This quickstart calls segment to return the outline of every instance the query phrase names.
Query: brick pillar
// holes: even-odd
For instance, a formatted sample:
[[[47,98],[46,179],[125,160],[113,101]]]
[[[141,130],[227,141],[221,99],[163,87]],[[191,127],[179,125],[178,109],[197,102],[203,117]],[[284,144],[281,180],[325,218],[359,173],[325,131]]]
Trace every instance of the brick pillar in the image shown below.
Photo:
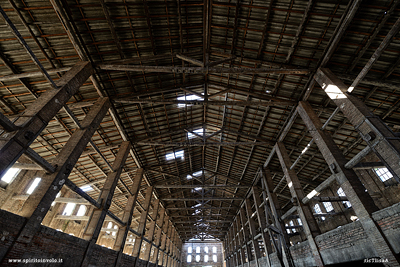
[[[298,206],[298,212],[301,219],[303,223],[303,228],[308,240],[315,262],[316,266],[324,266],[323,261],[319,252],[319,250],[315,242],[314,238],[321,233],[316,221],[310,208],[308,205],[303,204],[302,200],[305,196],[304,192],[301,185],[296,173],[293,169],[289,169],[292,164],[288,154],[285,147],[282,142],[278,142],[275,147],[276,147],[276,151],[283,170],[293,199]]]
[[[378,225],[373,219],[371,214],[378,209],[369,194],[365,192],[365,189],[355,172],[344,167],[347,161],[339,149],[334,142],[331,136],[321,129],[322,124],[318,117],[307,102],[300,101],[297,109],[299,114],[302,118],[315,141],[332,172],[336,174],[337,181],[345,193],[361,223],[367,235],[371,241],[380,257],[389,259],[389,264],[393,266],[399,266],[400,259],[396,254],[387,239]]]
[[[363,139],[371,148],[388,168],[390,170],[397,175],[397,180],[399,183],[400,171],[400,141],[391,130],[379,117],[374,115],[362,101],[356,97],[346,93],[348,87],[340,80],[328,69],[324,68],[320,68],[314,77],[335,104],[339,107],[343,114],[355,128]]]

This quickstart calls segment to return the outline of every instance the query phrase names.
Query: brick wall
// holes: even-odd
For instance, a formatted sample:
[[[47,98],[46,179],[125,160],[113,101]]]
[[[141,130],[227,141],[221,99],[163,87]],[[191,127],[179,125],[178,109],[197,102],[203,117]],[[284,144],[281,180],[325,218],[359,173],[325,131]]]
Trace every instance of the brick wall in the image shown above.
[[[390,243],[394,249],[396,253],[400,254],[400,202],[392,206],[373,213],[373,218],[378,224],[381,228],[388,239]]]
[[[333,264],[337,264],[354,261],[362,261],[367,258],[377,257],[377,253],[365,233],[359,221],[355,221],[320,235],[315,238],[316,243],[319,248],[323,260],[326,265]],[[378,223],[394,249],[396,253],[400,254],[400,203],[399,203],[378,211],[372,214],[373,219]],[[305,241],[290,247],[291,254],[296,266],[314,266],[314,260],[312,256],[308,241]],[[271,257],[272,261],[272,266],[276,267],[280,266],[279,261]],[[251,261],[250,267],[255,266],[255,261]],[[258,260],[265,263],[265,257]],[[248,266],[247,262],[244,266]]]
[[[88,241],[70,235],[45,226],[41,226],[40,230],[34,237],[32,241],[29,245],[20,245],[8,254],[5,265],[1,266],[17,266],[17,263],[8,263],[12,259],[57,259],[62,259],[62,265],[52,263],[51,266],[62,266],[73,267],[80,266],[84,253],[88,244]],[[0,255],[4,256],[6,252],[19,233],[24,224],[27,219],[0,209],[0,240]],[[90,262],[92,267],[113,266],[117,256],[117,252],[113,250],[97,245],[95,245],[93,256]],[[131,266],[135,258],[129,255],[123,254],[120,266]],[[147,263],[139,259],[137,266],[145,267]],[[28,263],[22,266],[30,266]],[[151,263],[150,267],[156,266]],[[48,265],[39,265],[43,267]],[[34,264],[31,266],[39,266]]]

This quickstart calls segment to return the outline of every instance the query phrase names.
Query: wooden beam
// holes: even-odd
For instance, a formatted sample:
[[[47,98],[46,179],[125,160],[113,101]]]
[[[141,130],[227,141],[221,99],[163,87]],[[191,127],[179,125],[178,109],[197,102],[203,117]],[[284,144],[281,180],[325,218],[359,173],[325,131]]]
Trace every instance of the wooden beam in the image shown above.
[[[194,105],[205,106],[209,105],[226,106],[292,106],[296,104],[291,101],[268,102],[264,101],[214,101],[192,100],[166,100],[162,99],[156,100],[157,99],[152,100],[144,99],[118,99],[114,99],[113,101],[118,103],[133,104],[138,104],[136,103],[145,104],[152,104],[163,105],[168,104],[177,105],[181,104],[182,105]]]
[[[131,65],[100,64],[97,66],[101,69],[106,70],[140,72],[153,72],[176,73],[191,73],[208,74],[212,73],[225,74],[308,74],[310,71],[307,69],[283,69],[261,68],[231,68],[213,67],[209,68],[197,67],[163,66],[153,66]]]

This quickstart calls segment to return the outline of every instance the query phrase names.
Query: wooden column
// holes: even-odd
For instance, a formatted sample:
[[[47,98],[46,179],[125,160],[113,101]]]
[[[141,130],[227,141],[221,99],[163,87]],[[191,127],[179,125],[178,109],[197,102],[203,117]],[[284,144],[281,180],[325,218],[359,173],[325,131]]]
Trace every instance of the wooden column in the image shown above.
[[[3,135],[0,141],[0,179],[7,171],[29,147],[57,113],[78,90],[81,85],[88,79],[93,72],[90,62],[78,62],[75,66],[59,79],[56,83],[58,89],[47,90],[34,102],[25,110],[23,116],[18,117],[14,124],[18,129]]]
[[[400,182],[399,178],[400,176],[400,141],[388,126],[377,116],[370,111],[366,104],[356,97],[347,93],[348,87],[340,80],[328,69],[324,68],[320,68],[314,76],[315,80],[320,84],[322,88],[337,106],[339,107],[343,114],[355,128],[363,139],[371,148],[393,174],[396,174],[397,182]]]
[[[150,262],[155,262],[155,256],[158,255],[158,246],[160,245],[162,228],[164,223],[165,213],[165,208],[161,208],[159,215],[158,225],[159,227],[156,232],[153,239],[154,245],[154,249],[153,256],[150,260],[151,251],[152,249],[150,246],[149,252],[145,252],[149,254],[147,266],[150,266]]]
[[[245,249],[243,247],[243,241],[244,239],[242,234],[240,220],[239,216],[236,216],[236,224],[238,231],[238,241],[240,256],[240,260],[243,267],[245,263],[246,262]]]
[[[337,181],[345,193],[361,223],[367,235],[374,246],[379,256],[389,260],[389,265],[395,266],[399,266],[400,260],[393,249],[377,223],[372,219],[372,213],[378,210],[369,194],[366,192],[364,187],[354,171],[344,168],[347,161],[335,143],[330,135],[323,130],[321,130],[322,124],[318,117],[307,102],[300,102],[297,111],[302,118],[314,139],[331,170],[336,176]]]
[[[29,197],[22,208],[22,214],[29,218],[16,240],[17,241],[10,249],[8,255],[13,249],[17,249],[18,244],[25,244],[30,243],[33,237],[39,229],[43,220],[56,196],[61,189],[73,168],[94,132],[98,128],[110,105],[108,98],[100,98],[91,109],[85,118],[82,122],[82,129],[77,129],[57,156],[53,163],[58,165],[58,169],[55,173],[43,175],[41,182],[33,193]]]
[[[95,208],[90,216],[89,220],[87,224],[83,235],[83,239],[90,241],[94,240],[94,244],[95,243],[102,227],[107,212],[111,204],[111,201],[121,173],[126,160],[129,153],[131,146],[129,142],[123,142],[120,148],[116,158],[112,167],[114,171],[108,174],[106,180],[98,198],[97,202],[101,204],[101,208]]]
[[[158,216],[159,204],[160,200],[158,199],[155,200],[153,207],[154,207],[153,212],[153,221],[151,222],[147,236],[147,239],[152,242],[154,241],[154,234],[157,220]],[[150,243],[146,245],[146,248],[143,256],[143,260],[145,261],[149,261],[149,259],[152,247],[152,243]]]
[[[139,235],[135,240],[134,247],[133,246],[132,256],[136,258],[135,263],[139,257],[144,235],[146,229],[147,217],[149,210],[152,197],[153,187],[151,186],[147,188],[144,202],[143,206],[143,210],[140,217],[138,229],[137,231]]]
[[[279,220],[283,214],[283,212],[280,205],[276,194],[273,190],[274,188],[273,184],[272,177],[268,169],[262,169],[262,175],[261,179],[264,190],[263,193],[263,197],[265,200],[267,196],[274,219],[274,225],[280,233],[278,236],[278,240],[280,244],[276,244],[275,240],[272,241],[277,252],[278,258],[280,260],[281,266],[284,266],[284,261],[283,259],[285,256],[287,264],[291,267],[295,266],[291,256],[289,248],[290,244],[289,238],[287,234],[283,220]]]
[[[165,251],[164,255],[163,262],[162,266],[167,267],[168,260],[169,256],[170,237],[172,232],[173,227],[172,222],[170,222],[169,229],[167,233],[166,234],[166,238]]]
[[[132,216],[136,203],[144,171],[142,167],[136,171],[136,173],[133,182],[133,184],[130,190],[132,194],[128,198],[127,203],[124,209],[124,212],[122,216],[122,220],[126,225],[122,227],[119,227],[113,249],[118,251],[118,255],[114,265],[115,267],[119,266],[120,261],[122,256],[126,240],[129,232],[129,228],[131,224],[132,220]]]
[[[162,239],[161,243],[160,250],[164,250],[165,248],[166,240],[166,236],[169,229],[170,222],[169,220],[169,216],[166,216],[166,218],[164,224],[164,228],[162,232],[165,233],[162,235]],[[163,262],[164,253],[163,251],[161,255],[159,254],[159,250],[157,250],[158,254],[156,258],[156,266],[158,266],[159,262],[161,262],[161,266]]]
[[[156,237],[154,243],[155,244],[153,256],[151,260],[151,262],[156,263],[158,262],[158,258],[159,250],[158,246],[160,246],[161,242],[161,237],[164,225],[167,225],[168,223],[169,216],[165,216],[165,209],[163,208],[161,213],[160,220],[159,229],[157,230]]]
[[[229,231],[230,241],[230,251],[232,264],[233,266],[237,266],[235,257],[234,242],[234,234],[233,227],[230,227]]]
[[[250,200],[247,198],[245,199],[245,203],[247,214],[247,219],[249,223],[249,227],[251,236],[251,240],[255,254],[255,256],[256,266],[260,266],[258,261],[261,256],[260,248],[257,240],[255,240],[255,236],[257,235],[255,224],[255,223],[252,217],[251,217],[253,213]]]
[[[233,230],[234,252],[235,259],[236,265],[236,266],[240,265],[240,260],[238,248],[239,248],[238,243],[238,233],[237,226],[235,221],[234,220],[232,226]]]
[[[260,192],[258,188],[256,187],[252,188],[253,192],[253,196],[257,214],[257,217],[261,231],[263,241],[266,255],[267,259],[267,266],[271,266],[269,255],[272,253],[271,238],[268,232],[264,231],[267,227],[267,223],[266,218],[263,214],[262,210],[260,207],[261,203]]]
[[[318,248],[315,242],[314,238],[321,233],[316,221],[310,208],[308,205],[303,204],[302,199],[305,197],[302,187],[294,169],[290,169],[290,166],[292,166],[289,156],[283,143],[279,142],[275,145],[277,154],[286,178],[292,197],[296,203],[299,215],[303,223],[303,227],[309,243],[315,262],[316,266],[323,266],[324,264],[322,259]]]
[[[129,142],[123,142],[112,167],[114,171],[109,173],[106,179],[105,183],[98,199],[98,203],[102,203],[100,208],[95,208],[90,216],[89,220],[84,231],[83,236],[84,239],[89,241],[89,245],[86,249],[83,261],[82,262],[82,266],[89,266],[92,256],[93,248],[97,241],[106,216],[106,214],[111,204],[115,189],[117,185],[119,178],[128,155],[130,150],[131,146]]]
[[[243,229],[243,238],[245,245],[247,259],[249,266],[252,259],[252,254],[250,246],[248,244],[248,239],[250,235],[248,230],[246,227],[246,213],[243,207],[241,208],[240,209],[240,216],[241,222]]]

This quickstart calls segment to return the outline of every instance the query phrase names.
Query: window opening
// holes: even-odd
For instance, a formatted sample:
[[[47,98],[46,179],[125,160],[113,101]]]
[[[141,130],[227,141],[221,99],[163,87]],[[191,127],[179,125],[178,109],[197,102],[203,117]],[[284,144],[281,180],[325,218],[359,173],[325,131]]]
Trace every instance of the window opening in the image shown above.
[[[41,178],[37,178],[39,177],[35,178],[35,179],[29,188],[26,193],[29,195],[32,194],[40,182],[41,180]]]
[[[337,194],[340,196],[346,197],[346,196],[342,188],[341,187],[337,190]],[[348,201],[342,201],[342,202],[346,208],[348,208],[352,206],[350,202]]]

